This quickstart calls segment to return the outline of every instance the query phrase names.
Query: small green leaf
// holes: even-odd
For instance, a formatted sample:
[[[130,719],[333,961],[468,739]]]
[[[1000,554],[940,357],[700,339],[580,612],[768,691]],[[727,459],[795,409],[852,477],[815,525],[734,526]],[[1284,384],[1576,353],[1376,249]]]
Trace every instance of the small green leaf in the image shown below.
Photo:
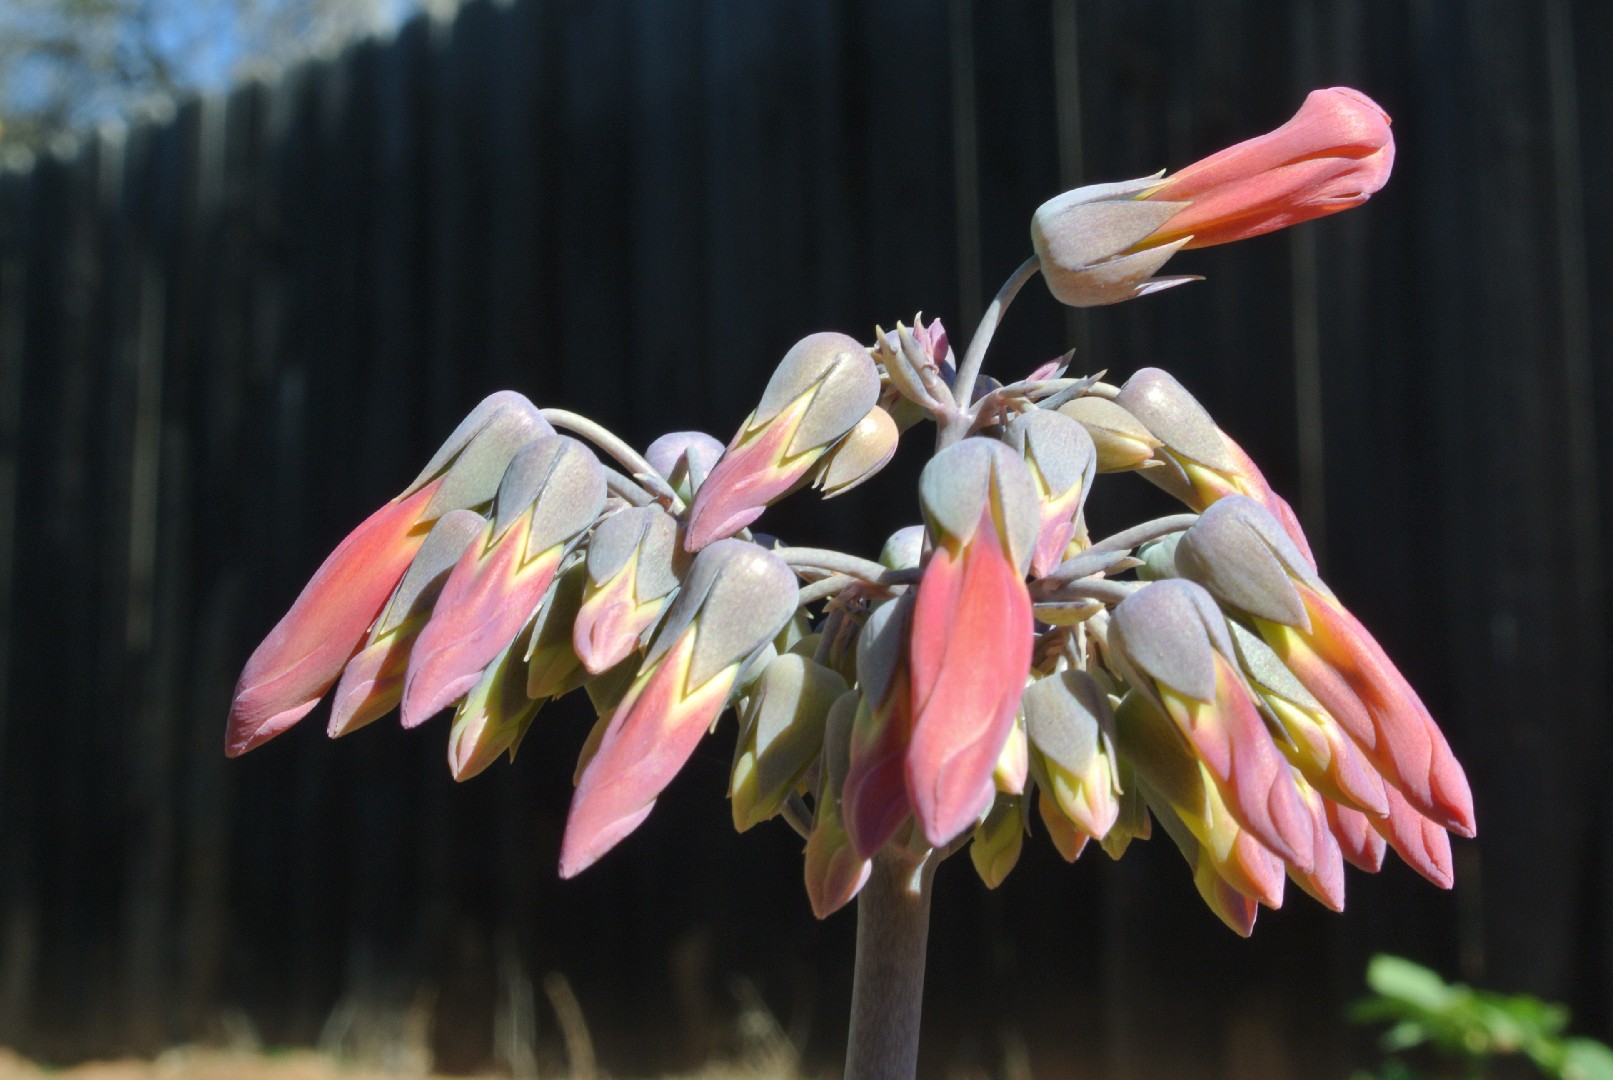
[[[1372,989],[1385,997],[1397,999],[1430,1011],[1439,1011],[1449,1007],[1459,991],[1446,983],[1433,971],[1402,958],[1380,953],[1372,958],[1367,971],[1367,982]]]
[[[1563,1080],[1613,1080],[1613,1050],[1598,1041],[1586,1038],[1574,1038],[1563,1041],[1564,1059],[1558,1076]]]

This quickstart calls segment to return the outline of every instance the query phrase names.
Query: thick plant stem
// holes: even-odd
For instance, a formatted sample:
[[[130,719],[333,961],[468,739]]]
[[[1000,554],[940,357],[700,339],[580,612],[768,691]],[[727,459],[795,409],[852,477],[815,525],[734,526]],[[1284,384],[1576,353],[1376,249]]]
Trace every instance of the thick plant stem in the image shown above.
[[[888,848],[875,857],[869,879],[857,898],[858,921],[854,986],[845,1080],[913,1080],[916,1070],[929,918],[931,882],[935,858],[917,861],[905,852]]]

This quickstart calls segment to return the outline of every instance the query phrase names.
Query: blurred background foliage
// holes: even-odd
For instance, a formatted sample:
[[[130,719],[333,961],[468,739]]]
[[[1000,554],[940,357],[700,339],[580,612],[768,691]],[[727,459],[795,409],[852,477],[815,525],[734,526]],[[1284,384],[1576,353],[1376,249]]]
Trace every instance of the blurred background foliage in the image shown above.
[[[1598,1040],[1567,1035],[1571,1012],[1564,1006],[1529,995],[1510,995],[1485,991],[1445,981],[1436,972],[1400,957],[1380,953],[1370,962],[1366,978],[1372,994],[1352,1007],[1351,1016],[1358,1024],[1389,1025],[1379,1043],[1391,1055],[1378,1073],[1355,1073],[1355,1080],[1428,1080],[1435,1077],[1476,1080],[1495,1075],[1492,1069],[1511,1058],[1527,1060],[1541,1076],[1556,1080],[1613,1080],[1613,1050]],[[1421,1049],[1433,1064],[1416,1070],[1399,1055]]]

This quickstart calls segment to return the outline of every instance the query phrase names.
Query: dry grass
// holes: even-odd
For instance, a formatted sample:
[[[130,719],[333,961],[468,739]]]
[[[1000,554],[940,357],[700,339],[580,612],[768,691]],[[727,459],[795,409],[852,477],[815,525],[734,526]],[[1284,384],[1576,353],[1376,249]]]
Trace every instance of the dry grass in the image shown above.
[[[264,1055],[193,1048],[176,1048],[151,1061],[127,1060],[88,1063],[64,1070],[45,1069],[4,1050],[0,1050],[0,1080],[202,1080],[393,1080],[401,1074],[350,1067],[313,1051],[293,1051]],[[784,1062],[758,1062],[743,1064],[713,1064],[697,1072],[666,1080],[798,1080],[799,1074]],[[426,1074],[412,1074],[420,1080],[426,1080]],[[544,1080],[563,1080],[555,1076]]]

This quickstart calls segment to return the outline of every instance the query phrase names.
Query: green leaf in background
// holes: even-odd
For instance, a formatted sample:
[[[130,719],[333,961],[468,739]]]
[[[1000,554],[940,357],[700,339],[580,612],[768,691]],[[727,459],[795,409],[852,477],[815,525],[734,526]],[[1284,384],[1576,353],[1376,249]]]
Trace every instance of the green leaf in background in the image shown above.
[[[1379,1041],[1390,1054],[1425,1046],[1468,1076],[1483,1076],[1485,1063],[1495,1058],[1524,1056],[1544,1075],[1559,1080],[1613,1080],[1613,1050],[1592,1039],[1562,1037],[1571,1017],[1566,1007],[1526,995],[1504,995],[1447,982],[1435,972],[1398,956],[1378,955],[1368,964],[1367,981],[1374,994],[1353,1006],[1349,1015],[1358,1022],[1390,1025]],[[1360,1072],[1353,1080],[1415,1080],[1416,1075],[1397,1059],[1389,1059],[1375,1077]]]
[[[1563,1042],[1564,1057],[1559,1073],[1561,1080],[1613,1080],[1613,1050],[1601,1043],[1587,1038],[1571,1038]]]

